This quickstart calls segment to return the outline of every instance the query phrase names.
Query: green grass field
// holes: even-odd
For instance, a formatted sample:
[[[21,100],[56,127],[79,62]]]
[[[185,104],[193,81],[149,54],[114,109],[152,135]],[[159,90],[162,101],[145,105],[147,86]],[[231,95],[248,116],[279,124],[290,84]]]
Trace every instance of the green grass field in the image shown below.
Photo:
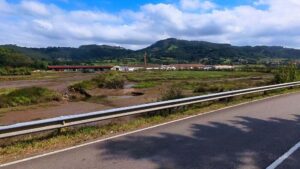
[[[154,87],[159,84],[157,82],[145,81],[144,82],[140,82],[133,86],[133,87],[137,89],[150,88]]]
[[[148,81],[154,81],[175,80],[199,80],[214,79],[235,78],[246,77],[263,75],[263,73],[253,72],[248,72],[228,71],[148,71],[146,72],[142,71],[144,72],[140,72],[124,73],[124,76],[128,77],[127,78],[127,80],[135,82]]]
[[[41,80],[54,79],[66,77],[72,76],[75,73],[71,72],[54,72],[48,71],[50,72],[32,72],[31,75],[14,75],[4,76],[0,76],[0,81],[6,81],[23,80]]]

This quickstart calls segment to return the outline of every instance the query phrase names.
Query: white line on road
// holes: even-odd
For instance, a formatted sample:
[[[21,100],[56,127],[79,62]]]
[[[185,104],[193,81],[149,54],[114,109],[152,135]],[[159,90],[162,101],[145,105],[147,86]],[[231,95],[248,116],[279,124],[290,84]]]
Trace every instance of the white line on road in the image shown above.
[[[149,127],[122,134],[94,141],[71,147],[55,151],[39,155],[23,159],[11,162],[4,164],[0,164],[0,168],[13,165],[24,162],[52,155],[63,152],[68,151],[82,147],[94,144],[121,137],[132,134],[147,130],[162,126],[177,122],[186,120],[200,116],[201,116],[212,113],[228,109],[245,105],[257,102],[274,98],[276,98],[292,94],[299,93],[297,92],[291,92],[293,93],[289,93],[272,96],[260,99],[250,101],[234,105],[226,107],[208,112],[199,114],[176,120],[164,123]]]
[[[290,156],[296,151],[300,148],[300,142],[299,142],[294,146],[287,152],[280,157],[275,161],[268,167],[265,169],[275,169],[281,164]]]

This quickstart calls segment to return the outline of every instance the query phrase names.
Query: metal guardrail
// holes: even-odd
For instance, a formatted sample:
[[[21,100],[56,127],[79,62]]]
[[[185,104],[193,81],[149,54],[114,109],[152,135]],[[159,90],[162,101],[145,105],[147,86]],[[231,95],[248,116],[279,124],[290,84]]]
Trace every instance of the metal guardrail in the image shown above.
[[[127,107],[100,111],[82,114],[76,115],[63,116],[59,117],[42,120],[33,121],[21,123],[5,126],[0,126],[0,139],[5,138],[38,132],[55,129],[78,125],[95,122],[108,119],[119,117],[150,112],[183,106],[203,102],[221,99],[242,95],[273,90],[278,89],[300,86],[300,81],[296,82],[282,84],[265,86],[225,92],[218,93],[186,98],[167,101],[158,102]]]

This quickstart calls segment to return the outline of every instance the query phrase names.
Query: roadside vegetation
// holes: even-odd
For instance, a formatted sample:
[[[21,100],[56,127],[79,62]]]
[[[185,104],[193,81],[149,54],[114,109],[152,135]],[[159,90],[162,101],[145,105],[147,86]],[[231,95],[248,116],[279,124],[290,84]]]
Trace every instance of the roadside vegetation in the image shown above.
[[[200,82],[188,84],[184,85],[187,87],[192,88],[194,93],[201,94],[212,93],[229,91],[234,90],[243,89],[247,88],[254,87],[269,85],[273,84],[273,79],[271,78],[249,78],[251,79],[239,80],[233,80],[235,81],[227,80],[223,81],[214,83]]]
[[[160,95],[162,95],[160,100],[163,101],[178,99],[185,97],[183,93],[183,91],[179,86],[175,85],[172,86],[166,90],[162,92],[162,94]]]
[[[288,65],[280,67],[278,70],[276,70],[274,79],[275,83],[284,83],[296,81],[298,79],[297,74],[297,68],[295,64],[290,64]]]
[[[45,88],[37,87],[31,87],[29,88],[17,89],[10,92],[6,93],[0,95],[0,108],[16,107],[17,106],[31,105],[53,101],[60,101],[61,99],[61,95],[55,92]]]

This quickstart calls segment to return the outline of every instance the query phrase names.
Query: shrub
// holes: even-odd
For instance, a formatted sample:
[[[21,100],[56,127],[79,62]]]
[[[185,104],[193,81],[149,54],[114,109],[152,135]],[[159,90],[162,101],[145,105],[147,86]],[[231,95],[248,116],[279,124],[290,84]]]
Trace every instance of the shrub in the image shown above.
[[[13,107],[21,105],[29,105],[46,102],[53,101],[57,101],[61,100],[61,96],[57,93],[48,89],[39,87],[29,87],[31,88],[27,88],[19,89],[15,90],[7,94],[4,94],[0,96],[0,108],[11,107]]]
[[[213,92],[223,92],[225,90],[224,86],[213,85],[209,85],[205,83],[204,84],[200,84],[194,89],[194,93],[198,93]]]
[[[4,68],[0,68],[0,74],[1,76],[16,75],[31,75],[31,69],[29,68],[24,67],[16,68],[6,67],[2,67]]]
[[[289,64],[289,65],[282,67],[278,68],[280,69],[275,72],[275,74],[274,79],[275,83],[281,83],[292,82],[296,80],[297,78],[297,74],[296,70],[297,72],[296,65],[294,64]]]
[[[117,89],[124,88],[125,81],[124,77],[117,72],[111,72],[107,74],[102,75],[105,76],[100,78],[104,80],[103,81],[99,83],[99,87],[113,89]]]
[[[68,87],[69,91],[73,91],[78,92],[86,97],[91,97],[91,96],[87,91],[87,90],[91,90],[97,88],[101,88],[116,89],[123,88],[125,83],[125,78],[124,80],[123,76],[116,72],[108,72],[110,73],[105,73],[100,75],[97,77],[90,80],[83,81],[72,85]]]
[[[116,72],[108,72],[110,73],[106,73],[102,74],[91,80],[83,81],[79,83],[77,83],[69,87],[69,89],[73,89],[80,92],[85,90],[89,90],[94,89],[98,87],[101,88],[105,88],[114,89],[123,88],[125,83],[125,78],[124,80],[123,76]]]
[[[88,97],[92,96],[85,90],[88,90],[93,89],[97,87],[97,84],[93,81],[83,81],[79,83],[77,83],[68,87],[69,90],[72,91],[78,92],[83,95],[87,97]]]
[[[184,97],[183,92],[181,88],[177,86],[171,86],[171,87],[162,93],[162,95],[161,100],[164,101],[168,100],[179,99]]]

